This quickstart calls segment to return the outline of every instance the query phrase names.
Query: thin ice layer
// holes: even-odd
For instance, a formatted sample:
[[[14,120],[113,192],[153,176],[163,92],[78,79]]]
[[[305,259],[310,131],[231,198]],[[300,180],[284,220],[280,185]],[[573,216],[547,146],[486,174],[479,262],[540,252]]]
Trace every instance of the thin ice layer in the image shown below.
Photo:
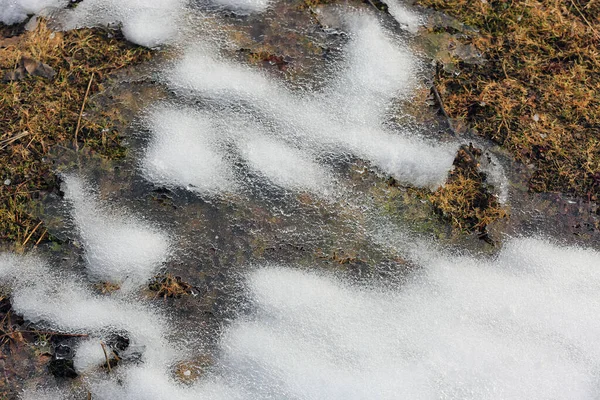
[[[159,106],[153,111],[148,123],[151,127],[151,138],[140,164],[143,173],[147,179],[159,185],[167,187],[183,187],[195,192],[210,195],[234,190],[233,174],[226,158],[226,153],[220,147],[220,136],[217,130],[216,123],[209,114],[197,112],[188,108],[177,109],[167,106]]]
[[[66,175],[64,179],[63,191],[66,199],[72,207],[72,215],[82,242],[89,275],[95,279],[123,284],[127,286],[137,286],[141,285],[150,278],[167,258],[169,253],[170,243],[168,235],[155,227],[123,212],[114,210],[102,205],[96,200],[95,195],[90,189],[86,187],[86,182],[74,175]]]
[[[207,47],[192,47],[166,76],[167,82],[185,94],[189,90],[208,98],[217,105],[234,105],[258,116],[259,120],[265,116],[276,121],[281,137],[293,137],[301,150],[310,155],[321,153],[351,154],[368,160],[385,172],[404,182],[420,186],[436,187],[443,183],[452,165],[456,144],[435,144],[409,132],[393,131],[383,126],[388,115],[387,108],[394,98],[408,97],[415,84],[416,61],[413,56],[400,46],[385,32],[374,18],[367,14],[354,14],[346,18],[352,36],[346,50],[347,58],[327,88],[320,93],[305,95],[290,91],[285,86],[263,73],[246,66],[232,64],[218,57]]]
[[[234,323],[224,335],[222,344],[225,382],[243,398],[349,399],[446,398],[477,399],[520,398],[534,399],[565,398],[592,399],[597,396],[597,372],[600,367],[600,322],[597,317],[600,310],[600,254],[596,251],[560,247],[536,239],[515,239],[510,241],[495,260],[432,254],[431,261],[412,282],[394,291],[350,285],[327,276],[279,267],[261,268],[249,277],[249,286],[256,310],[254,315]]]

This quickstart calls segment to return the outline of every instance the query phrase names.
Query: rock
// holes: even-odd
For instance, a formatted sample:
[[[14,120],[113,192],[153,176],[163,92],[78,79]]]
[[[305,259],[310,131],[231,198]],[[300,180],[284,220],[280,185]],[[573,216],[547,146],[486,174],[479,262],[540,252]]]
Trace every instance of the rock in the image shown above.
[[[23,79],[25,75],[25,71],[20,67],[12,71],[7,72],[4,76],[3,78],[3,82],[5,82],[18,81]]]
[[[46,64],[29,57],[23,56],[20,62],[21,66],[25,71],[31,75],[38,76],[48,79],[52,79],[56,74],[53,68]]]
[[[55,347],[53,357],[48,366],[49,372],[54,376],[58,378],[76,378],[78,375],[74,367],[73,357],[73,353],[71,347],[64,344],[60,344]]]

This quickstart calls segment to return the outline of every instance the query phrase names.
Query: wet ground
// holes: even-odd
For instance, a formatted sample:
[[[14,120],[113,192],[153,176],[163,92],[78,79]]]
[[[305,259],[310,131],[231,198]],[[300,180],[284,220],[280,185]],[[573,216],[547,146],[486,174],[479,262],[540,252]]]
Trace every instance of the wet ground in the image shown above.
[[[169,53],[159,53],[153,62],[116,75],[106,82],[104,91],[90,100],[90,111],[86,118],[108,112],[118,116],[129,152],[124,161],[110,161],[85,150],[78,152],[68,147],[56,148],[49,161],[56,171],[81,172],[97,187],[100,197],[156,223],[178,240],[177,253],[162,269],[190,285],[189,293],[179,298],[163,298],[150,291],[143,294],[166,311],[179,327],[192,326],[207,339],[206,356],[209,361],[214,355],[219,334],[237,314],[245,312],[241,276],[255,265],[269,263],[293,264],[300,268],[320,268],[367,282],[400,282],[416,267],[384,246],[374,244],[368,229],[372,216],[362,214],[365,208],[388,218],[392,223],[409,229],[414,234],[428,238],[433,237],[452,250],[489,254],[497,252],[506,236],[540,234],[549,235],[565,243],[600,248],[600,210],[596,204],[566,195],[530,193],[526,183],[533,170],[514,162],[498,148],[460,131],[465,144],[473,141],[500,160],[507,174],[509,185],[507,208],[510,216],[488,227],[495,246],[479,239],[476,234],[458,232],[436,214],[431,206],[413,188],[389,185],[388,177],[367,163],[356,159],[339,160],[334,168],[354,194],[335,202],[325,201],[308,193],[293,194],[274,187],[258,187],[240,194],[216,198],[201,198],[190,192],[154,186],[140,176],[136,160],[146,142],[138,118],[141,110],[160,99],[169,99],[172,94],[154,80],[156,65],[169,59]],[[278,2],[266,15],[240,17],[233,14],[220,15],[219,29],[230,41],[225,51],[230,57],[253,64],[284,80],[290,87],[319,88],[327,78],[328,60],[337,58],[344,36],[324,29],[313,6],[301,1]],[[16,348],[3,327],[5,353],[1,361],[4,372],[3,394],[12,399],[24,382],[52,380],[46,370],[51,355],[61,343],[71,346],[78,338],[53,336],[51,348],[38,338],[26,346]],[[59,191],[43,196],[40,202],[40,217],[54,239],[36,250],[59,262],[65,270],[81,271],[82,250],[73,232]],[[399,103],[390,123],[416,126],[423,133],[439,140],[449,140],[454,134],[428,89],[433,68],[423,72],[421,89],[411,102]],[[451,51],[453,57],[463,56],[474,62],[483,62],[467,49],[448,50],[448,37],[437,39],[428,35],[412,38],[412,47],[421,50],[424,58],[446,63]],[[4,300],[0,314],[12,330],[26,330],[29,325],[9,313]],[[457,24],[435,13],[437,24]],[[382,14],[385,24],[393,26],[395,21]],[[356,3],[366,9],[372,5]]]

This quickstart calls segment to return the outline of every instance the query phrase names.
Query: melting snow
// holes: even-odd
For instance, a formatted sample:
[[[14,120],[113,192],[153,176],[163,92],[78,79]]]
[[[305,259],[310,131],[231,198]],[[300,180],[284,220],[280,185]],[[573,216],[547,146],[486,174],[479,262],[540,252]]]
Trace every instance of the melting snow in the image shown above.
[[[252,311],[226,326],[220,342],[220,356],[212,370],[191,386],[176,383],[172,377],[173,366],[193,350],[173,340],[179,334],[163,313],[130,294],[145,283],[171,255],[175,240],[158,226],[100,199],[82,177],[66,174],[63,190],[83,250],[85,274],[69,273],[33,254],[28,256],[0,255],[0,282],[10,287],[13,309],[27,319],[60,331],[90,334],[77,346],[74,363],[95,399],[127,400],[144,399],[393,399],[596,398],[599,390],[600,350],[600,254],[592,250],[559,246],[540,239],[509,239],[496,257],[454,256],[429,243],[410,254],[413,261],[421,267],[406,284],[393,288],[373,287],[283,265],[255,266],[245,278]],[[193,44],[161,78],[177,93],[177,103],[155,105],[144,120],[151,134],[138,167],[146,179],[160,186],[185,188],[205,197],[240,190],[252,177],[292,192],[307,191],[329,197],[338,178],[321,156],[353,156],[365,159],[386,173],[413,185],[435,187],[442,183],[451,166],[457,143],[441,144],[385,124],[388,107],[393,99],[409,98],[419,66],[417,59],[369,13],[347,12],[340,17],[349,36],[344,58],[326,88],[316,93],[300,93],[257,70],[222,59],[209,43]],[[74,9],[59,14],[66,28],[121,23],[129,40],[150,47],[180,40],[178,25],[189,5],[184,0],[85,0]],[[121,356],[140,356],[140,362],[121,365],[108,375],[96,368],[105,361],[101,344],[117,331],[126,334],[131,346]],[[27,14],[67,5],[63,1],[0,0],[2,23],[23,21]],[[407,29],[414,32],[422,21],[400,2],[388,2],[390,13]],[[220,4],[243,11],[263,11],[270,3],[265,0],[216,1]],[[123,288],[109,295],[98,296],[89,287],[89,279],[120,283]],[[29,389],[23,399],[74,398],[56,389]],[[503,182],[501,167],[489,165],[494,177]]]
[[[125,288],[139,286],[154,275],[163,262],[167,260],[170,244],[168,236],[148,224],[128,215],[122,211],[101,206],[96,200],[94,194],[85,187],[85,182],[73,175],[64,176],[63,190],[66,198],[72,206],[72,215],[84,247],[88,274],[94,279],[122,284]]]

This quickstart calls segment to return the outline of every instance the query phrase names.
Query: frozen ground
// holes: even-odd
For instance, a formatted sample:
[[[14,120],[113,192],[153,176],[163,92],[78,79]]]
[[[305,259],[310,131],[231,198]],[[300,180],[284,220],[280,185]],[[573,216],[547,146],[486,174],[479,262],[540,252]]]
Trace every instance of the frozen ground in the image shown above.
[[[386,124],[388,106],[396,99],[409,99],[422,65],[409,46],[370,12],[344,8],[335,16],[347,41],[326,85],[315,91],[294,90],[268,73],[224,57],[210,37],[190,39],[186,15],[196,5],[182,1],[118,1],[84,0],[76,8],[55,14],[65,28],[120,23],[127,39],[146,46],[172,45],[177,54],[158,75],[158,80],[172,91],[173,99],[155,104],[143,114],[144,147],[136,161],[137,175],[151,184],[222,206],[219,200],[246,201],[257,191],[268,197],[274,190],[293,195],[283,199],[289,203],[305,193],[323,202],[323,208],[342,204],[364,215],[354,222],[372,244],[406,259],[416,266],[407,279],[386,285],[366,282],[304,266],[273,263],[248,265],[240,279],[245,311],[224,324],[211,369],[189,385],[174,379],[173,367],[197,356],[204,340],[200,327],[180,327],[165,311],[136,293],[167,262],[177,257],[180,241],[166,227],[169,221],[158,221],[129,211],[115,199],[101,199],[95,186],[77,172],[63,175],[64,206],[69,210],[73,233],[82,250],[80,274],[38,255],[0,255],[0,282],[10,287],[14,311],[48,329],[90,335],[75,347],[74,366],[94,399],[499,399],[596,398],[599,390],[600,336],[600,253],[590,249],[563,246],[540,237],[507,238],[502,249],[493,256],[453,253],[434,242],[410,233],[406,227],[372,223],[383,218],[368,200],[369,193],[358,193],[333,164],[356,158],[405,184],[434,188],[444,183],[459,143],[434,141],[408,128]],[[61,2],[0,0],[2,23],[21,22],[28,13],[47,13],[66,5]],[[109,374],[98,368],[106,361],[102,346],[115,332],[126,335],[130,342],[121,363]],[[408,32],[416,32],[421,18],[407,6],[390,2],[390,13]],[[67,388],[29,386],[24,399],[77,398]],[[270,6],[266,1],[219,1],[217,5],[244,14],[261,12]],[[122,287],[109,295],[99,295],[90,289],[91,282],[115,282]],[[316,236],[325,223],[313,226]]]

